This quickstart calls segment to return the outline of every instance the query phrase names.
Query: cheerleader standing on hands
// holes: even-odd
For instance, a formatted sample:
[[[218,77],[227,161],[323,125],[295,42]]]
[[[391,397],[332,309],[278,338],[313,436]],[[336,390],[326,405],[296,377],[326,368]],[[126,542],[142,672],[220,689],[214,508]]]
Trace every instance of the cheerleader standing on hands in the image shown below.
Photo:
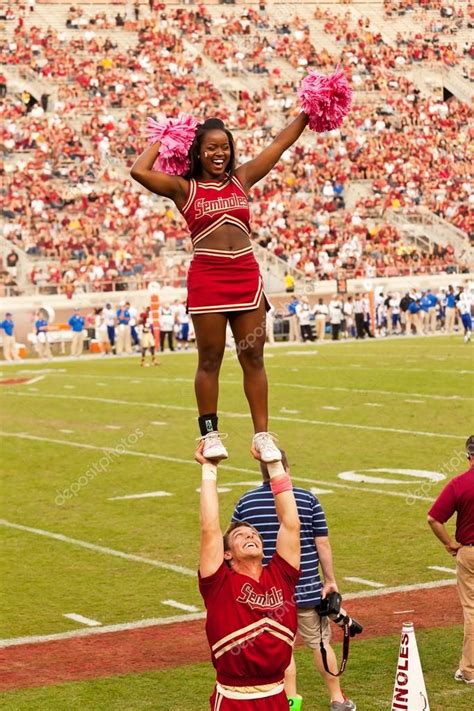
[[[194,255],[188,274],[188,308],[193,320],[198,352],[198,364],[195,379],[195,389],[199,414],[199,425],[204,444],[203,456],[207,459],[225,459],[228,455],[218,431],[218,378],[225,349],[227,321],[231,327],[243,373],[244,390],[249,404],[255,432],[252,445],[265,463],[281,460],[281,454],[268,430],[268,387],[263,358],[266,311],[269,306],[263,291],[263,282],[250,242],[250,215],[247,195],[250,188],[268,174],[284,152],[297,140],[312,118],[302,111],[256,158],[236,168],[233,136],[220,119],[209,119],[199,126],[189,115],[159,123],[149,120],[150,133],[154,142],[138,157],[131,170],[131,176],[152,192],[171,199],[186,220],[194,247]]]

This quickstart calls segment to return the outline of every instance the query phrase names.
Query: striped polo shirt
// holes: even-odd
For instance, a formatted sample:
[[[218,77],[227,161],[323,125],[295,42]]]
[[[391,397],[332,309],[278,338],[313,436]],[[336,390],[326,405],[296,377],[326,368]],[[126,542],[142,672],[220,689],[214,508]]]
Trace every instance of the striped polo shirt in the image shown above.
[[[324,512],[317,498],[310,492],[301,488],[293,487],[301,525],[301,575],[296,588],[296,602],[299,607],[313,607],[320,602],[322,585],[319,573],[319,559],[315,544],[315,537],[329,535]],[[256,528],[262,537],[264,546],[264,565],[268,564],[275,550],[279,524],[274,502],[274,498],[269,483],[263,485],[244,494],[236,505],[232,518],[234,522],[248,522]]]

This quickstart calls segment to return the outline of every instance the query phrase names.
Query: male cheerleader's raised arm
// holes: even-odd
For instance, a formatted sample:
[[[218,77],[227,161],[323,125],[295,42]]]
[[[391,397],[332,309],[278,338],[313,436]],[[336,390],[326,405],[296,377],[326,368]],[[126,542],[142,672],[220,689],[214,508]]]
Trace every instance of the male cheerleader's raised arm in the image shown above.
[[[289,473],[283,466],[282,461],[267,463],[271,489],[274,497],[276,513],[280,524],[277,536],[276,551],[280,556],[296,569],[300,568],[300,521],[291,479]],[[252,446],[251,453],[256,459],[262,461],[259,453]]]
[[[200,553],[199,570],[201,577],[208,577],[216,572],[224,560],[224,552],[223,535],[219,518],[219,506],[217,490],[217,464],[203,457],[202,452],[205,443],[201,442],[195,453],[195,460],[202,465],[202,476],[200,496],[200,528],[201,532],[200,543]]]
[[[309,120],[307,115],[302,111],[298,116],[277,135],[270,145],[261,152],[257,157],[238,167],[236,174],[241,182],[245,190],[249,190],[253,185],[266,176],[279,160],[284,151],[288,149],[299,137],[307,125]]]
[[[183,205],[187,194],[187,181],[179,176],[171,175],[158,170],[153,170],[153,166],[157,160],[161,146],[161,142],[156,142],[146,148],[137,159],[130,170],[131,177],[155,194],[170,198],[179,205],[181,200]]]

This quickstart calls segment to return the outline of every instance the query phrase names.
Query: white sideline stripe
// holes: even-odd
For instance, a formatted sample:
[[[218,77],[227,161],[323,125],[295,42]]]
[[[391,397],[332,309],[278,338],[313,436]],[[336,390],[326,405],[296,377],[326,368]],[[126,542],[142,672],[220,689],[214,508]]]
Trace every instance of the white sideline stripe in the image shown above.
[[[358,577],[353,577],[349,576],[344,578],[346,580],[350,582],[354,582],[374,588],[386,588],[385,584],[380,583],[373,581],[372,581]]]
[[[428,566],[428,569],[434,570],[436,571],[449,573],[455,575],[456,575],[456,569],[448,568],[450,567],[436,566]]]
[[[382,589],[364,591],[344,595],[344,600],[357,599],[387,595],[393,593],[398,593],[414,591],[426,589],[434,589],[442,587],[452,586],[456,584],[456,580],[450,579],[448,580],[444,580],[432,581],[424,583],[392,587],[386,587]]]
[[[411,435],[412,436],[423,436],[433,438],[442,438],[462,440],[462,436],[442,433],[437,433],[379,426],[363,425],[352,423],[345,423],[325,421],[302,418],[279,416],[273,416],[272,420],[277,421],[302,424],[308,424],[348,429],[352,429]],[[69,396],[54,394],[41,393],[33,395],[29,393],[23,392],[6,391],[6,394],[20,397],[24,396],[41,397],[56,399],[78,400],[96,402],[102,402],[110,404],[130,406],[158,408],[167,410],[188,411],[195,412],[195,407],[189,407],[137,401],[122,400],[84,396]],[[221,415],[233,418],[248,418],[248,413],[241,413],[221,411]]]
[[[27,384],[30,385],[31,385],[40,381],[43,380],[45,376],[43,375],[38,376],[38,377],[28,380]]]
[[[191,612],[197,612],[200,610],[196,606],[184,604],[170,599],[171,600],[166,600],[162,601],[162,604],[170,606],[184,611]]]
[[[106,430],[107,429],[114,430],[118,430],[122,429],[122,427],[117,425],[113,425],[109,424],[110,425],[105,425]]]
[[[455,395],[443,395],[397,391],[355,388],[327,386],[307,385],[303,385],[298,383],[272,382],[272,386],[276,386],[288,388],[297,388],[310,390],[343,392],[352,393],[385,395],[390,396],[400,396],[404,395],[408,396],[421,397],[429,399],[452,401],[472,401],[474,398],[470,397]],[[125,380],[132,383],[149,382],[148,378],[143,378],[131,381],[127,376],[111,375],[106,375],[106,380]],[[158,382],[181,382],[194,383],[194,379],[181,377],[169,378],[160,377]],[[95,379],[97,375],[87,374],[67,374],[65,375],[59,374],[63,377],[86,378]],[[241,380],[220,380],[221,385],[241,385]],[[282,368],[287,366],[276,366],[272,365],[268,367]],[[57,374],[57,370],[51,374]],[[292,369],[297,372],[299,369]]]
[[[328,486],[367,493],[374,493],[397,497],[408,498],[416,500],[432,502],[433,498],[418,495],[407,492],[397,492],[374,488],[368,488],[364,486],[354,486],[321,480],[297,477],[293,476],[293,481],[298,481]],[[78,443],[64,440],[41,437],[24,433],[17,433],[0,431],[0,436],[44,442],[85,449],[107,452],[115,452],[114,448],[110,447],[104,447],[82,443]],[[195,466],[194,460],[184,459],[163,455],[138,451],[128,450],[124,450],[119,454],[155,459],[170,462]],[[254,475],[256,470],[236,467],[229,465],[223,465],[219,465],[221,470],[244,473]],[[237,486],[246,485],[259,486],[261,481],[257,482],[244,482],[233,484]]]
[[[143,563],[162,569],[170,570],[188,576],[195,576],[196,572],[187,568],[128,553],[76,539],[60,534],[11,522],[4,519],[0,519],[0,525],[10,528],[42,536],[81,547],[96,552],[109,555],[136,562]]]
[[[331,411],[340,411],[341,409],[340,407],[334,406],[322,406],[321,409]]]
[[[165,426],[167,423],[163,421],[151,421],[150,424],[157,426]]]
[[[130,630],[192,621],[205,619],[207,613],[199,612],[165,618],[153,618],[131,622],[104,626],[95,628],[74,630],[74,631],[44,635],[27,636],[0,640],[0,648],[36,643],[42,643],[61,640]],[[441,580],[425,583],[408,585],[377,590],[364,591],[345,595],[344,600],[356,599],[381,596],[393,593],[413,591],[451,586],[456,584],[456,580]]]
[[[72,620],[83,624],[87,626],[92,627],[100,626],[102,623],[98,621],[85,617],[79,614],[73,613],[69,613],[67,614],[63,614],[63,617],[67,618]]]
[[[405,399],[406,404],[407,403],[414,404],[425,404],[425,402],[424,400],[412,399]]]
[[[397,611],[393,612],[394,615],[406,614],[411,613],[416,611],[413,609],[409,609],[411,610],[407,610]]]
[[[112,497],[107,499],[109,501],[125,500],[134,499],[152,498],[157,497],[165,497],[174,495],[165,491],[164,491],[157,491],[153,492],[150,492],[138,494]]]
[[[364,403],[364,405],[371,407],[383,407],[383,405],[379,403],[369,402]]]

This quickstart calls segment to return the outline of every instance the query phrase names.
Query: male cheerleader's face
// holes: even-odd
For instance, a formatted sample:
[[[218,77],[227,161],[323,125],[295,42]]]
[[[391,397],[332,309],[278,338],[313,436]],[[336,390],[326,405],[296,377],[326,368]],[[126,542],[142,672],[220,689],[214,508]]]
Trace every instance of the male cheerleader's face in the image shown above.
[[[228,560],[232,559],[236,561],[252,559],[255,560],[263,560],[263,546],[261,538],[256,530],[248,526],[241,526],[234,529],[229,535],[228,543],[229,549],[224,553],[224,557]]]
[[[217,129],[213,129],[206,132],[203,137],[201,142],[200,157],[203,172],[215,177],[222,175],[225,171],[230,159],[231,153],[231,148],[228,137],[225,132]]]

